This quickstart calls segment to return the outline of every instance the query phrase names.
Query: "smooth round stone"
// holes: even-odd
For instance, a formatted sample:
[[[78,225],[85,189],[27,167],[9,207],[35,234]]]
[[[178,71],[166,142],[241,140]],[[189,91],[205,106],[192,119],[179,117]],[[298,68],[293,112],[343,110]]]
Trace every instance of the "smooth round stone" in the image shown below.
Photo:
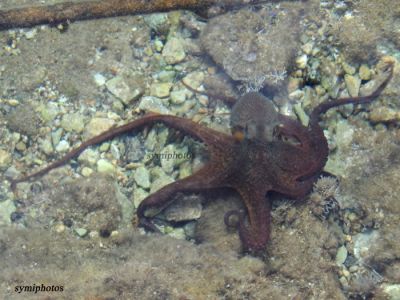
[[[170,95],[171,101],[174,104],[182,104],[186,99],[186,91],[182,90],[177,90],[179,91],[172,91]]]
[[[105,159],[100,159],[97,163],[97,171],[101,173],[112,174],[116,171],[114,166],[112,163]]]
[[[165,98],[169,96],[170,95],[170,91],[172,87],[172,83],[167,82],[163,82],[161,83],[153,83],[150,88],[150,95],[153,96],[160,98]]]
[[[137,168],[134,175],[134,179],[137,184],[142,187],[146,189],[150,188],[150,174],[148,170],[144,166],[140,166],[142,167]]]
[[[11,163],[12,159],[11,154],[6,151],[2,149],[0,149],[0,170],[6,170],[9,166]]]
[[[69,143],[65,140],[61,140],[58,144],[55,149],[56,149],[56,151],[60,153],[67,152],[70,148],[70,147]]]

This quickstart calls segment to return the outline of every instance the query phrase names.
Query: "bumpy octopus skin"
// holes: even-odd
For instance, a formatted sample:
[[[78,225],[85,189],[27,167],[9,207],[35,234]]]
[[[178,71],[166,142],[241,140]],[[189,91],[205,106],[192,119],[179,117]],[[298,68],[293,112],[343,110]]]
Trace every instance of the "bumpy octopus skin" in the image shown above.
[[[70,159],[75,157],[88,147],[103,142],[121,134],[139,130],[151,124],[160,123],[180,131],[204,143],[209,154],[209,161],[199,170],[190,176],[167,185],[143,200],[137,210],[137,215],[142,226],[149,228],[155,228],[147,212],[151,209],[161,210],[168,206],[177,192],[201,192],[202,190],[226,187],[236,190],[242,199],[247,210],[247,219],[245,213],[237,211],[228,211],[225,216],[225,223],[229,226],[237,226],[244,252],[256,255],[263,252],[269,239],[271,216],[270,218],[271,202],[267,197],[269,192],[275,192],[294,199],[304,198],[310,191],[314,182],[321,172],[327,160],[329,151],[327,141],[319,124],[320,116],[331,108],[350,103],[358,104],[371,102],[381,93],[391,79],[393,71],[393,63],[388,63],[388,76],[372,94],[368,96],[343,98],[324,102],[313,109],[308,127],[303,126],[300,122],[278,113],[268,99],[258,93],[249,93],[240,98],[232,109],[231,123],[233,134],[229,135],[211,129],[184,118],[167,115],[150,114],[119,127],[113,128],[83,143],[78,147],[45,168],[30,175],[12,181],[12,189],[15,190],[17,183],[32,179],[66,163]],[[237,216],[237,221],[233,222],[232,215]]]

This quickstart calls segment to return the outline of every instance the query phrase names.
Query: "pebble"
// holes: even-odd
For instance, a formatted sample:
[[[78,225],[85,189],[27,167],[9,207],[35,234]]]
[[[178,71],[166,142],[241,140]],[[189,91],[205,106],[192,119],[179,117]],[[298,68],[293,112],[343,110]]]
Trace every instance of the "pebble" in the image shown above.
[[[359,69],[359,75],[361,79],[362,80],[366,80],[366,81],[371,79],[371,71],[368,66],[369,65],[363,64],[362,64]]]
[[[208,96],[204,95],[198,95],[197,98],[200,104],[204,106],[208,106],[209,104],[209,100]]]
[[[2,149],[0,149],[0,170],[4,171],[5,170],[9,167],[12,161],[12,158],[10,153]]]
[[[163,42],[160,40],[158,39],[154,41],[154,47],[157,52],[161,52],[164,46]]]
[[[346,278],[347,277],[341,276],[339,279],[340,284],[341,282],[342,287],[346,287],[348,286],[348,282]]]
[[[54,149],[52,143],[50,139],[50,137],[46,137],[46,138],[41,140],[39,144],[39,148],[46,154],[49,155],[53,153],[54,151]]]
[[[65,140],[61,140],[57,145],[55,148],[56,151],[60,153],[62,153],[67,152],[70,148],[69,142]]]
[[[105,159],[99,159],[97,163],[97,171],[101,173],[110,174],[114,174],[116,170],[113,164],[107,160]]]
[[[93,174],[94,170],[88,167],[83,167],[81,171],[82,176],[87,177],[91,176]]]
[[[165,106],[160,98],[152,96],[145,96],[144,98],[143,96],[138,107],[140,109],[148,112],[152,112],[162,114],[171,114],[171,111]]]
[[[60,142],[63,131],[63,129],[62,128],[58,128],[57,130],[51,133],[51,137],[53,146],[58,144]]]
[[[174,178],[171,177],[165,174],[164,174],[152,182],[151,186],[150,193],[153,193],[157,191],[161,188],[170,183],[174,182]]]
[[[161,82],[172,82],[176,76],[176,72],[172,70],[161,70],[157,75],[157,79]]]
[[[147,168],[143,166],[141,166],[135,170],[134,177],[135,182],[140,186],[146,189],[150,188],[150,174]]]
[[[41,119],[45,122],[49,122],[55,119],[56,117],[59,113],[59,108],[57,104],[53,102],[50,102],[46,104],[48,105],[39,105],[38,109],[39,115],[40,113]]]
[[[162,158],[160,158],[161,166],[164,171],[169,174],[172,173],[174,169],[178,166],[185,160],[184,156],[188,153],[188,149],[187,147],[179,148],[174,144],[168,144],[161,152]]]
[[[163,82],[161,83],[153,83],[150,87],[150,95],[153,96],[160,98],[165,98],[169,96],[170,95],[170,91],[172,87],[172,83],[167,82]]]
[[[185,240],[186,238],[186,236],[184,228],[181,228],[177,227],[179,228],[175,228],[165,233],[172,237],[176,239]]]
[[[369,120],[374,123],[381,123],[379,122],[387,123],[391,122],[395,123],[400,121],[400,112],[388,107],[376,107],[372,109],[372,110],[369,114]]]
[[[9,99],[5,101],[7,102],[6,103],[11,106],[13,107],[17,107],[15,106],[19,105],[20,102],[18,100],[14,99]]]
[[[193,89],[198,89],[203,82],[204,80],[204,73],[199,71],[195,71],[190,73],[182,79],[183,83]]]
[[[184,90],[178,90],[176,91],[172,91],[170,95],[171,101],[174,104],[182,104],[186,99],[186,91]]]
[[[202,209],[202,203],[201,205],[202,198],[196,195],[192,195],[188,196],[183,196],[178,199],[165,209],[164,214],[166,220],[175,222],[195,220],[201,217]]]
[[[89,166],[95,166],[97,162],[99,159],[99,153],[96,151],[92,149],[85,149],[78,157],[78,161],[83,164]]]
[[[32,29],[24,33],[27,40],[33,39],[36,35],[37,33],[37,29],[35,28],[33,29]]]
[[[396,283],[398,284],[384,284],[383,287],[383,292],[387,295],[389,300],[396,300],[400,299],[400,284]]]
[[[305,54],[310,55],[312,53],[313,47],[313,43],[311,42],[307,42],[309,43],[304,44],[301,48]]]
[[[75,131],[74,132],[80,133],[83,131],[84,127],[84,116],[79,113],[74,113],[70,114],[65,114],[62,118],[60,125],[63,129],[69,132]]]
[[[348,92],[351,97],[357,97],[359,94],[359,92],[361,84],[361,79],[357,76],[346,74],[344,78],[345,80],[346,87]]]
[[[162,33],[160,32],[167,33],[170,25],[169,22],[169,18],[167,13],[154,13],[152,14],[144,15],[143,19],[148,26],[157,32]]]
[[[125,160],[129,163],[135,162],[142,161],[145,155],[145,147],[143,144],[142,139],[139,139],[137,135],[133,137],[127,137],[125,140],[125,150],[124,152]]]
[[[301,104],[302,103],[296,103],[293,107],[296,114],[301,122],[304,126],[308,126],[309,122],[309,117],[304,110]]]
[[[356,265],[352,265],[354,266],[350,266],[349,271],[352,273],[354,273],[358,271],[359,269],[360,268]]]
[[[182,179],[189,176],[193,173],[192,169],[192,165],[190,161],[189,160],[184,162],[179,166],[179,179]]]
[[[166,44],[165,44],[162,52],[162,56],[163,56],[167,64],[176,64],[181,62],[185,59],[186,55],[183,44],[182,39],[174,37],[173,37],[169,39],[168,40]]]
[[[99,151],[102,152],[107,152],[110,148],[110,142],[103,142],[99,147]]]
[[[117,76],[107,81],[106,84],[107,89],[115,96],[121,100],[125,105],[129,105],[132,101],[138,99],[142,95],[144,91],[141,83],[135,84],[132,79],[128,84],[126,79],[122,76]]]
[[[339,247],[336,255],[336,259],[335,260],[337,265],[342,265],[345,261],[347,257],[348,251],[347,253],[347,249],[344,245],[340,247]]]
[[[96,73],[94,76],[94,80],[96,84],[96,85],[100,86],[103,86],[106,82],[107,81],[106,77],[99,73]]]
[[[88,139],[98,135],[103,132],[109,129],[115,125],[115,121],[114,120],[102,117],[96,117],[92,119],[91,119],[89,123],[86,126],[84,131],[84,135],[85,139]]]
[[[87,229],[83,228],[75,228],[74,231],[79,237],[83,237],[87,235],[88,231]]]
[[[10,199],[0,203],[0,226],[9,225],[11,224],[11,220],[10,217],[13,212],[15,212],[16,208],[13,201]]]
[[[55,226],[55,230],[57,233],[61,233],[65,231],[66,227],[64,224],[58,224]]]
[[[4,177],[7,178],[15,179],[16,178],[20,176],[20,171],[17,170],[14,166],[10,166],[4,173]]]
[[[305,54],[302,55],[296,58],[296,64],[299,69],[305,69],[305,68],[307,65],[308,60],[308,56]]]
[[[149,194],[148,192],[143,189],[139,187],[137,188],[135,188],[133,192],[133,203],[136,209],[140,204]]]
[[[343,61],[342,66],[346,74],[353,75],[356,73],[356,68],[345,62],[344,63]]]
[[[22,141],[21,141],[17,143],[15,147],[18,151],[23,152],[26,150],[26,144]]]
[[[351,277],[350,276],[350,272],[346,269],[343,269],[342,272],[343,276],[345,276],[347,278]]]

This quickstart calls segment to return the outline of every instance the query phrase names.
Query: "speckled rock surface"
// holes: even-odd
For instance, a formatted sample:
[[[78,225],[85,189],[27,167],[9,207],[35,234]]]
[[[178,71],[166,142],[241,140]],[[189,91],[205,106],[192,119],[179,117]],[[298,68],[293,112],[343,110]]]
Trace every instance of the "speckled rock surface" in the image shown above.
[[[203,46],[217,64],[221,65],[229,76],[233,79],[254,83],[261,82],[258,84],[266,83],[274,85],[285,79],[290,65],[290,61],[294,56],[298,43],[298,33],[301,27],[299,15],[299,11],[296,7],[297,3],[285,4],[278,10],[265,8],[265,10],[254,12],[245,10],[241,10],[234,12],[212,19],[207,25],[202,33],[201,40]]]

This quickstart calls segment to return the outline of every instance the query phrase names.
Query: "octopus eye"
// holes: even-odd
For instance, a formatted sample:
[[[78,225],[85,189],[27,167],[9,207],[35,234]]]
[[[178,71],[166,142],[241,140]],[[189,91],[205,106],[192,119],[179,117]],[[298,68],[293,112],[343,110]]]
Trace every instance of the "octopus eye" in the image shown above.
[[[243,141],[245,139],[246,135],[245,129],[239,126],[237,126],[232,129],[232,134],[236,141],[237,140],[239,142]]]

